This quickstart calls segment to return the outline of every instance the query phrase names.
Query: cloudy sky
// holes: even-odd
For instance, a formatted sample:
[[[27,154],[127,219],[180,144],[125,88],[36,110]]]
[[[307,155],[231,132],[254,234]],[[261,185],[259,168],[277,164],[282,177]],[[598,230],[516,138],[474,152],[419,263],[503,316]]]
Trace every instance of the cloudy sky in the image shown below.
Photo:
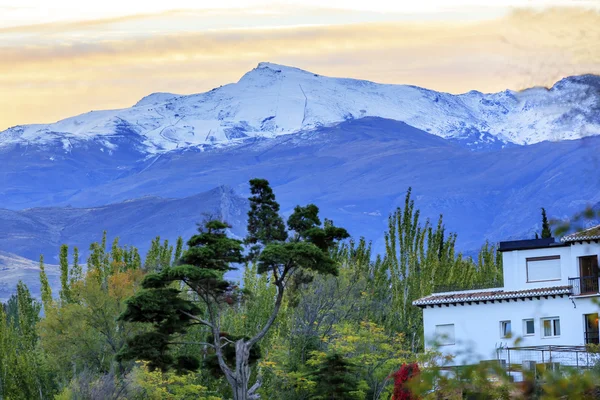
[[[454,93],[466,92],[472,89],[488,92],[551,84],[565,76],[584,73],[600,73],[600,0],[279,0],[176,0],[146,1],[104,0],[91,3],[69,0],[0,0],[0,130],[16,124],[49,122],[91,110],[126,107],[152,92],[196,93],[235,81],[262,60],[294,66],[325,75],[351,77],[387,83],[411,84]]]

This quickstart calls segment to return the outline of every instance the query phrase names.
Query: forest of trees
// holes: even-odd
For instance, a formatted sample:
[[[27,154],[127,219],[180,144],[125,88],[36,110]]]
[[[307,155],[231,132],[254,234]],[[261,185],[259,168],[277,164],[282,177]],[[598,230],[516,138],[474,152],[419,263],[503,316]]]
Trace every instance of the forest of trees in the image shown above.
[[[190,220],[199,223],[198,233],[185,241],[180,237],[174,245],[157,237],[144,258],[135,247],[122,245],[116,237],[109,246],[106,231],[98,243],[91,243],[87,262],[81,262],[78,249],[62,245],[59,253],[61,279],[57,294],[49,285],[42,256],[40,260],[41,302],[32,297],[27,287],[20,282],[13,297],[0,309],[0,399],[288,399],[407,399],[455,392],[495,393],[492,398],[509,398],[509,386],[491,385],[480,370],[463,370],[463,379],[440,376],[433,367],[439,360],[435,351],[424,351],[422,311],[411,303],[442,286],[469,287],[495,286],[502,281],[501,258],[492,244],[484,243],[476,258],[465,257],[455,250],[456,235],[445,231],[442,215],[434,222],[423,219],[408,190],[404,205],[390,215],[383,254],[374,254],[368,241],[350,238],[345,230],[320,216],[316,205],[297,206],[286,220],[280,214],[279,206],[267,180],[250,180],[251,193],[247,235],[242,241],[229,236],[227,221],[190,215]],[[591,383],[566,377],[554,386],[566,393],[574,393],[576,383],[586,390]],[[238,267],[242,282],[228,282],[226,274]]]

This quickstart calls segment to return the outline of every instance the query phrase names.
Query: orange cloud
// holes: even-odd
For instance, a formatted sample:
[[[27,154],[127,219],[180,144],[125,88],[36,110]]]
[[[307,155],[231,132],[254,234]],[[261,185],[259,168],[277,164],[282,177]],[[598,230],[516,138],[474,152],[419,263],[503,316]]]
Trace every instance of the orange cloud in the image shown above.
[[[325,75],[351,77],[389,83],[405,83],[456,93],[472,90],[497,91],[507,88],[516,89],[537,85],[550,85],[564,76],[585,73],[600,73],[600,13],[574,9],[553,9],[540,12],[521,10],[500,19],[465,23],[431,22],[380,23],[286,28],[221,30],[128,38],[124,40],[74,40],[48,45],[34,41],[21,46],[0,47],[0,110],[0,129],[16,124],[51,121],[94,109],[127,107],[151,92],[195,93],[234,81],[260,61],[269,61],[296,66]]]

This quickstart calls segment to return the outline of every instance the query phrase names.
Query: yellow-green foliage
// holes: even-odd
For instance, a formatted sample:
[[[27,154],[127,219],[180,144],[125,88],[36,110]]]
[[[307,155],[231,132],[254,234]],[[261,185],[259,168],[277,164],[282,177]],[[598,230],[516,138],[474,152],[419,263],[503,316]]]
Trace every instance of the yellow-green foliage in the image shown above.
[[[130,324],[126,325],[117,319],[125,306],[125,300],[136,291],[142,275],[141,270],[130,270],[123,272],[117,272],[107,278],[106,284],[102,283],[97,277],[100,272],[96,269],[88,272],[81,281],[74,282],[70,289],[74,300],[70,303],[54,303],[45,310],[46,315],[39,325],[42,349],[52,358],[59,369],[65,372],[65,378],[70,378],[74,371],[91,370],[106,372],[110,370],[117,352],[125,345],[125,341],[136,327]]]
[[[158,370],[150,371],[145,363],[140,363],[132,372],[131,384],[140,389],[137,395],[140,399],[157,400],[221,400],[221,397],[209,391],[208,388],[198,383],[198,374],[192,373],[182,375],[178,375],[173,372],[162,373]]]
[[[360,323],[344,322],[334,325],[331,336],[322,339],[328,343],[328,351],[343,354],[351,362],[360,367],[361,375],[371,388],[386,395],[391,394],[391,386],[387,385],[388,379],[391,373],[404,363],[410,361],[415,356],[406,350],[406,345],[404,335],[400,333],[392,334],[385,332],[384,328],[374,323],[362,320]],[[324,356],[324,352],[314,352],[308,364],[315,362],[314,359]]]
[[[491,400],[527,399],[542,400],[590,400],[598,398],[600,377],[596,371],[564,367],[559,372],[546,370],[535,376],[526,373],[522,382],[512,382],[505,370],[495,363],[482,363],[476,365],[442,369],[430,360],[428,368],[423,368],[418,379],[411,382],[410,387],[414,394],[418,395],[424,400],[436,400],[440,398],[450,400],[467,398]]]

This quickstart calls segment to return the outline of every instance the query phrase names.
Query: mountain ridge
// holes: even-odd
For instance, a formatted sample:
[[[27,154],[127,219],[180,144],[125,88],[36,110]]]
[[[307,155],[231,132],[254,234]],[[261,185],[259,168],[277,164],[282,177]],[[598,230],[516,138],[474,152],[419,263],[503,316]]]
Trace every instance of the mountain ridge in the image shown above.
[[[0,204],[41,204],[72,205],[76,207],[99,206],[148,195],[170,198],[182,198],[226,184],[242,197],[247,197],[247,180],[258,177],[265,178],[271,182],[285,214],[298,204],[314,203],[323,208],[323,214],[347,224],[352,234],[379,240],[386,227],[386,216],[397,206],[402,205],[407,188],[411,186],[424,215],[432,219],[443,213],[448,223],[448,229],[459,234],[459,248],[474,249],[485,239],[501,240],[532,235],[531,228],[539,220],[539,207],[545,206],[552,217],[568,217],[581,209],[586,202],[597,202],[600,184],[593,173],[593,163],[600,151],[600,137],[558,142],[546,142],[487,152],[473,152],[458,144],[427,133],[400,122],[375,118],[365,118],[318,129],[205,152],[184,150],[157,155],[134,167],[96,176],[87,174],[98,170],[94,160],[78,169],[63,168],[68,160],[49,163],[29,177],[30,181],[55,183],[45,187],[17,189],[22,179],[4,182],[9,195],[0,193]],[[73,182],[56,178],[70,172]],[[21,164],[16,163],[9,169],[20,170]]]
[[[356,79],[327,77],[297,68],[262,61],[237,81],[203,93],[186,95],[159,92],[148,95],[130,108],[89,112],[50,124],[20,125],[0,132],[0,147],[20,145],[55,146],[58,142],[66,153],[78,142],[94,141],[102,151],[111,152],[123,145],[124,140],[134,144],[137,151],[146,156],[184,148],[212,149],[235,144],[254,138],[271,138],[333,125],[352,119],[379,117],[403,122],[434,135],[456,141],[471,149],[501,148],[507,145],[524,145],[549,140],[567,140],[600,134],[600,76],[590,75],[563,78],[549,89],[538,87],[517,91],[506,91],[486,94],[475,91],[457,95],[430,90],[411,85],[382,84]]]

